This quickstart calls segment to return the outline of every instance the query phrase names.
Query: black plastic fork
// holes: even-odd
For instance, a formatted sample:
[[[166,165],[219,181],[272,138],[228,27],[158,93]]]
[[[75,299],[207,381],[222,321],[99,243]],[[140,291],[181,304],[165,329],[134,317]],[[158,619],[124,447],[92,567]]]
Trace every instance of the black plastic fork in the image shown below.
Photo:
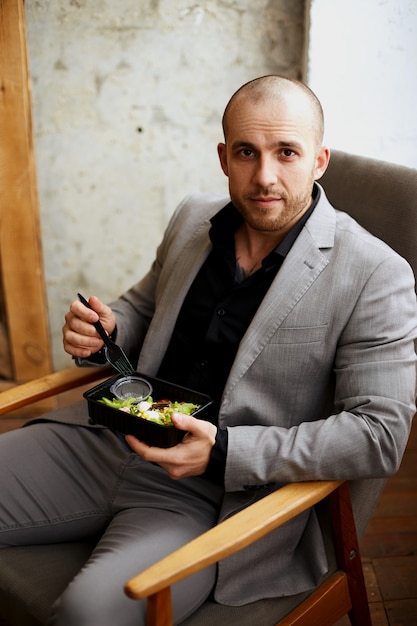
[[[119,373],[126,376],[131,375],[136,373],[122,348],[112,341],[99,320],[93,324],[101,337],[105,345],[104,351],[108,363]],[[88,301],[78,292],[78,297],[82,304],[92,310],[93,310]]]

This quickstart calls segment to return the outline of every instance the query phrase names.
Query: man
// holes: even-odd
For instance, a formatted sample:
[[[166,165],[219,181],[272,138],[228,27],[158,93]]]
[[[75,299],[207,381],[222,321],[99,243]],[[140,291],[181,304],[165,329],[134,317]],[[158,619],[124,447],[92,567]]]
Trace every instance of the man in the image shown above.
[[[363,530],[385,478],[398,469],[415,409],[415,342],[417,313],[412,271],[404,260],[357,225],[349,216],[333,210],[317,182],[327,167],[330,151],[322,146],[323,120],[320,103],[304,84],[279,76],[266,76],[244,85],[230,100],[223,119],[225,141],[218,148],[221,167],[229,180],[230,197],[199,194],[186,198],[171,219],[149,274],[109,307],[92,295],[89,309],[73,301],[63,330],[65,350],[77,359],[100,362],[102,342],[92,324],[99,318],[108,333],[116,338],[138,370],[211,394],[215,409],[210,422],[178,414],[173,417],[176,427],[187,432],[182,443],[170,449],[153,448],[132,437],[89,426],[84,403],[50,414],[41,422],[0,438],[2,466],[0,517],[2,545],[70,540],[100,532],[104,533],[93,556],[57,602],[51,623],[64,626],[144,624],[144,607],[123,597],[123,581],[215,523],[285,483],[308,479],[349,479],[359,531]],[[173,600],[176,623],[196,610],[213,588],[217,602],[235,606],[269,597],[291,597],[313,590],[328,570],[325,542],[315,511],[309,511],[235,556],[173,588]]]

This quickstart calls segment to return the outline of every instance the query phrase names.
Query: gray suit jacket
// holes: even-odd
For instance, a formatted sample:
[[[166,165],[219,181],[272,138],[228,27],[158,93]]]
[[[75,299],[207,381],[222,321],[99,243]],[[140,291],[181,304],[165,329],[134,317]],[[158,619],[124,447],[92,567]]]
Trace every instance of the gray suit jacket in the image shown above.
[[[416,372],[414,342],[417,335],[417,313],[413,274],[407,263],[383,243],[369,234],[346,214],[334,210],[321,189],[321,199],[289,253],[242,340],[223,394],[218,425],[228,429],[229,442],[225,478],[225,490],[221,520],[287,482],[317,479],[349,479],[359,534],[363,531],[375,505],[385,478],[397,470],[406,444],[415,407]],[[142,373],[156,374],[187,291],[210,250],[209,219],[229,201],[229,197],[199,194],[185,198],[171,219],[149,274],[112,305],[118,321],[118,340]],[[311,510],[220,565],[215,599],[226,604],[239,604],[270,596],[295,594],[315,586],[328,567],[316,514]]]

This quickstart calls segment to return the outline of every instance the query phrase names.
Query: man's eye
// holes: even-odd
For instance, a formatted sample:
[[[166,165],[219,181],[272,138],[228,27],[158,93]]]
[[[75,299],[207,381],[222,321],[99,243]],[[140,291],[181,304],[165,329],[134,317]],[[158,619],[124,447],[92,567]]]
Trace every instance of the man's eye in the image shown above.
[[[246,157],[249,157],[253,155],[253,151],[251,149],[247,148],[243,148],[241,151],[241,154]]]
[[[294,151],[288,148],[287,149],[283,149],[281,153],[285,158],[289,158],[295,155]]]

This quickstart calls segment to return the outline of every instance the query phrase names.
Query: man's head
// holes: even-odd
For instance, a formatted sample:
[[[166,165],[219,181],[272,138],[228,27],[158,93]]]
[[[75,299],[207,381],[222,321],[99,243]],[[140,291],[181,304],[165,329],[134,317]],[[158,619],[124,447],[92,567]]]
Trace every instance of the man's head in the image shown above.
[[[233,108],[238,105],[243,99],[250,100],[255,104],[261,101],[265,101],[269,99],[278,101],[290,97],[292,92],[297,99],[304,97],[310,111],[312,130],[316,137],[318,148],[322,144],[324,132],[324,117],[321,104],[317,97],[311,89],[303,83],[295,79],[289,78],[279,75],[268,75],[250,81],[239,88],[233,95],[229,101],[225,109],[222,121],[223,132],[225,140],[227,136],[228,124],[229,117],[233,116]]]
[[[243,216],[246,223],[255,230],[274,232],[283,236],[310,206],[313,182],[322,176],[327,166],[329,155],[329,149],[322,147],[323,133],[323,115],[320,103],[312,91],[301,82],[276,75],[271,75],[256,79],[242,86],[230,99],[223,117],[224,143],[219,144],[218,149],[221,166],[229,181],[229,188],[233,203]]]

